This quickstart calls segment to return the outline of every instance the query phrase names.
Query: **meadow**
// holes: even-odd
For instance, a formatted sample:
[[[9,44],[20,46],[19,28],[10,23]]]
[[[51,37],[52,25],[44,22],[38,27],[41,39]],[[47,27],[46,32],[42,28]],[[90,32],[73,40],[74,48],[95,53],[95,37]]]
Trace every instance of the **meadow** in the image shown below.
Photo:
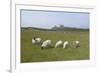
[[[21,52],[20,51],[21,55],[21,63],[41,62],[56,61],[66,61],[81,60],[88,60],[90,56],[89,57],[90,52],[89,43],[89,30],[72,30],[56,31],[51,31],[43,30],[31,29],[27,29],[21,28],[21,50],[20,48]],[[54,46],[56,42],[56,41],[60,40],[64,41],[63,42],[67,40],[68,42],[69,40],[69,46],[67,48],[63,49],[62,47],[56,48],[51,48],[41,49],[41,45],[37,44],[32,44],[32,42],[31,41],[33,36],[38,37],[40,37],[43,41],[48,39],[52,40],[52,46]],[[80,46],[79,48],[75,48],[72,44],[74,43],[72,42],[77,40],[80,41]]]

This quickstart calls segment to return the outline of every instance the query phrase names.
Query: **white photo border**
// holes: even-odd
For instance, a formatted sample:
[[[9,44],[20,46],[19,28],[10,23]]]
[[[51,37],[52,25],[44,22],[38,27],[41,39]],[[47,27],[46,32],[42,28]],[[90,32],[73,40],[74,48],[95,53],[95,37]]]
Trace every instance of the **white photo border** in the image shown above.
[[[59,69],[75,68],[83,67],[86,68],[84,67],[94,66],[96,64],[95,61],[95,30],[94,32],[95,24],[95,10],[92,6],[91,8],[85,7],[72,7],[68,6],[70,7],[64,6],[51,6],[35,5],[19,4],[15,4],[15,6],[12,10],[12,21],[11,19],[12,23],[11,21],[12,27],[11,26],[12,31],[12,35],[11,33],[12,38],[10,39],[12,39],[11,54],[11,70],[12,72],[21,71],[36,71],[40,70],[40,71],[44,70]],[[64,11],[69,12],[67,11],[74,12],[89,12],[90,14],[90,40],[89,38],[90,42],[90,60],[83,60],[63,61],[46,62],[42,62],[26,63],[21,63],[20,58],[20,32],[21,34],[20,29],[20,15],[21,17],[20,12],[21,9],[34,10],[41,10],[56,11]]]

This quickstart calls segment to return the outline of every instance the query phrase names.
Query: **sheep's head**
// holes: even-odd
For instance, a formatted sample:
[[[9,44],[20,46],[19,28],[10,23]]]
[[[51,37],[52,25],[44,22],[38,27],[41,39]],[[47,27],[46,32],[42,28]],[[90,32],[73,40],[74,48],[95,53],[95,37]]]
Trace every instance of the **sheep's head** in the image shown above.
[[[41,49],[44,49],[43,45],[42,47],[41,45]]]

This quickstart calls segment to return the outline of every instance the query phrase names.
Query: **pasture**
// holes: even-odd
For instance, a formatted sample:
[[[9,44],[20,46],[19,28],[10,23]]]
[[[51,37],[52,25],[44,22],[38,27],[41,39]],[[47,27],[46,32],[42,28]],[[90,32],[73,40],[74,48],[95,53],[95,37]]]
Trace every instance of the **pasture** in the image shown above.
[[[25,29],[21,28],[21,50],[20,48],[21,52],[21,63],[36,62],[41,62],[56,61],[65,61],[80,60],[88,60],[89,58],[89,32],[88,30],[84,31],[86,30],[74,30],[54,31],[39,30],[33,29]],[[56,42],[56,41],[60,40],[64,41],[63,42],[67,40],[68,42],[69,40],[69,47],[68,47],[64,49],[62,47],[56,48],[50,48],[44,49],[42,50],[40,45],[38,44],[32,44],[31,40],[32,38],[32,36],[39,37],[43,40],[43,41],[48,39],[52,40],[52,46],[54,46]],[[73,41],[75,41],[78,40],[80,41],[80,46],[79,48],[75,48],[72,44]]]

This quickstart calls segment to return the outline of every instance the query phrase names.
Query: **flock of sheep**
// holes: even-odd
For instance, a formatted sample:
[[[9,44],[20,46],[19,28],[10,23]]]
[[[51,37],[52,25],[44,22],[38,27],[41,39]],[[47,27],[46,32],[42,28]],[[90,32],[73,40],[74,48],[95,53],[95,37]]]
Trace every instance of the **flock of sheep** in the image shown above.
[[[50,40],[41,41],[43,40],[40,38],[33,37],[32,40],[32,44],[41,44],[41,49],[45,48],[56,47],[54,48],[60,47],[64,48],[63,49],[68,47],[69,46],[69,42],[67,41],[63,42],[62,40],[57,41],[55,44],[55,46],[52,46],[52,41]],[[80,42],[78,41],[73,41],[73,44],[75,48],[81,47],[80,46]]]

